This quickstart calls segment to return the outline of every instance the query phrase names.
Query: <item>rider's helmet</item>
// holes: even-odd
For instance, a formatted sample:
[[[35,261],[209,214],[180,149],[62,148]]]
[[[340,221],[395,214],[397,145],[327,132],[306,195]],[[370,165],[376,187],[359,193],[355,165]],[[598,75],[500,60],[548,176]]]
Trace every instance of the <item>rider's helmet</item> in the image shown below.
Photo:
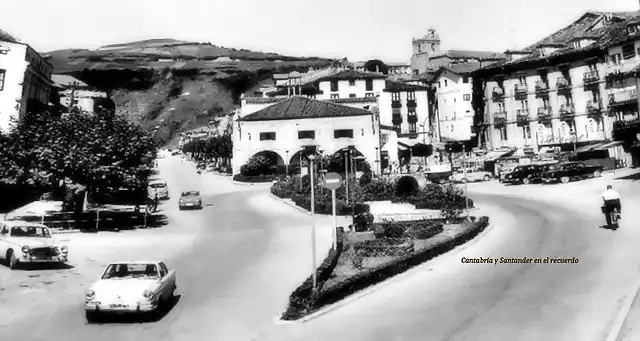
[[[612,185],[607,185],[607,190],[612,189]]]

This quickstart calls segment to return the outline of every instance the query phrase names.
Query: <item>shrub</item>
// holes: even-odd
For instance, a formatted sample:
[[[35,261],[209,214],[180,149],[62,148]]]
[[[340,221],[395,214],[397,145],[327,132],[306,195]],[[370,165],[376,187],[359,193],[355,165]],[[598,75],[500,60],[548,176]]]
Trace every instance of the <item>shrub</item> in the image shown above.
[[[370,173],[364,173],[359,179],[359,184],[362,188],[363,187],[371,183],[373,179],[372,174]]]
[[[369,230],[369,228],[373,222],[374,221],[374,217],[371,213],[367,212],[362,213],[358,214],[353,218],[353,224],[356,232],[363,232]]]
[[[271,188],[270,189],[271,193],[281,198],[291,198],[295,192],[295,190],[292,186],[291,182],[289,180],[286,180],[282,181],[278,181],[277,183],[273,184]]]
[[[405,235],[406,227],[407,222],[388,221],[384,221],[373,226],[373,231],[377,238],[399,238]]]
[[[413,252],[413,240],[406,238],[386,238],[380,239],[360,242],[354,245],[356,252],[364,257],[374,257],[397,256],[401,256]]]
[[[233,180],[238,182],[257,183],[271,182],[276,179],[277,179],[277,176],[273,174],[267,175],[268,174],[260,175],[249,176],[241,174],[237,174],[233,176]]]
[[[268,158],[261,155],[257,155],[250,158],[246,164],[241,166],[240,173],[245,176],[256,176],[269,174],[273,174],[277,173],[277,166]]]
[[[373,179],[371,182],[363,186],[361,190],[362,201],[382,201],[391,200],[394,196],[394,183],[385,179]]]

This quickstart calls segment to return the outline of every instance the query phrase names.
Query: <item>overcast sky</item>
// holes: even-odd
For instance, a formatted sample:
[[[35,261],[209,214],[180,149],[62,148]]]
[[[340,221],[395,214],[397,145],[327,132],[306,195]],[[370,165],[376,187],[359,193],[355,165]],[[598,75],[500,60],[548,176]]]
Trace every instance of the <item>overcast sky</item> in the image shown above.
[[[0,0],[1,28],[42,52],[70,48],[96,48],[103,45],[155,38],[170,38],[211,43],[218,45],[298,56],[347,57],[351,60],[381,59],[388,62],[408,61],[411,55],[411,39],[425,34],[430,26],[440,33],[443,48],[503,51],[508,48],[523,47],[571,23],[588,10],[613,11],[638,10],[639,0],[381,0],[119,0]]]

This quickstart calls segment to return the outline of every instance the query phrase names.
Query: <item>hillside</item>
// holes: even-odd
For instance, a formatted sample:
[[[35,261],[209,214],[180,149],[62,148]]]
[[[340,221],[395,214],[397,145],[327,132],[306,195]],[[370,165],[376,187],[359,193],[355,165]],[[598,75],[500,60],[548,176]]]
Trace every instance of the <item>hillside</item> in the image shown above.
[[[268,83],[273,73],[281,73],[294,71],[305,72],[309,67],[320,68],[330,65],[333,61],[328,59],[284,56],[274,53],[266,53],[171,39],[153,39],[129,43],[108,45],[95,50],[79,49],[58,50],[43,54],[54,65],[54,73],[72,75],[93,87],[107,91],[115,102],[118,113],[143,124],[150,129],[159,125],[158,136],[166,141],[173,139],[180,132],[206,125],[211,118],[227,114],[239,105],[239,98],[241,94],[261,83]]]

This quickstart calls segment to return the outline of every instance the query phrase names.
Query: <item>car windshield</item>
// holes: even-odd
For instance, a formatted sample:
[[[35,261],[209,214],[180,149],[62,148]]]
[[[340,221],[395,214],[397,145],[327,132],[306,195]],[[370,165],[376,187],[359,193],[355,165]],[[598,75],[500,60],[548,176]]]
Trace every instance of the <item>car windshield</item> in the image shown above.
[[[199,191],[189,191],[187,192],[183,192],[181,196],[185,197],[190,196],[200,196]]]
[[[102,278],[103,279],[122,279],[133,278],[156,279],[158,278],[158,273],[156,264],[137,264],[112,264],[108,266]]]
[[[154,183],[149,185],[151,186],[149,187],[156,188],[165,188],[166,186],[166,184],[162,183]]]
[[[11,237],[26,237],[47,238],[51,238],[50,232],[49,232],[48,228],[36,226],[15,226],[11,228]]]

